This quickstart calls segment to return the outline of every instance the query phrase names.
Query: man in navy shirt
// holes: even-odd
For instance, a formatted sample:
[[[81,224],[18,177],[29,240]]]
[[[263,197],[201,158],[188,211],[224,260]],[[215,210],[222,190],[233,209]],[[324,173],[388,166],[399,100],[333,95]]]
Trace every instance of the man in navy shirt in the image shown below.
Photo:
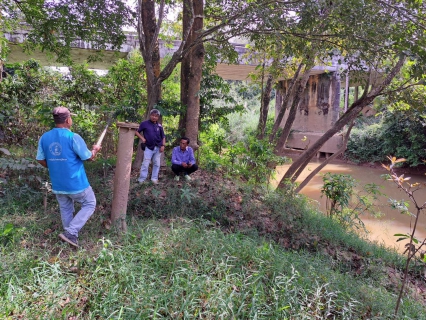
[[[138,130],[137,130],[136,134],[141,140],[144,145],[145,143],[144,157],[140,173],[138,180],[139,183],[143,183],[146,179],[148,175],[148,171],[149,165],[152,159],[153,165],[151,180],[154,184],[158,184],[158,177],[160,166],[160,157],[162,152],[164,152],[165,142],[166,144],[164,131],[162,125],[157,122],[160,116],[160,111],[156,109],[152,109],[150,112],[150,119],[142,122],[141,123]],[[139,133],[143,132],[143,136]]]
[[[186,137],[182,137],[180,141],[180,145],[174,148],[172,154],[172,170],[175,174],[175,180],[179,182],[179,177],[180,173],[183,173],[186,180],[189,181],[191,180],[190,174],[198,170],[198,166],[196,165],[193,150],[192,148],[188,146],[190,140]]]

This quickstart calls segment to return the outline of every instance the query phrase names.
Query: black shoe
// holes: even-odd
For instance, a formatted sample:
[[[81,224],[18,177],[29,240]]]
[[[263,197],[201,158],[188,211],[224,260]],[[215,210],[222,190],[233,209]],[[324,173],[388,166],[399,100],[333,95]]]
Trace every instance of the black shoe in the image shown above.
[[[59,236],[62,240],[67,242],[73,246],[78,248],[78,240],[77,236],[73,235],[66,231],[63,233],[59,234]]]

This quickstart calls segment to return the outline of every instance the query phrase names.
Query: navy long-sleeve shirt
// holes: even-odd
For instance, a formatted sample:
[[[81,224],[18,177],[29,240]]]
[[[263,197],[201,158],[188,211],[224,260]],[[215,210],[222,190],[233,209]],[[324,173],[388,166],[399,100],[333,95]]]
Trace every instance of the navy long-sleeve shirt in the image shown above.
[[[163,140],[165,137],[164,131],[162,125],[158,123],[154,123],[150,120],[146,120],[141,123],[139,127],[138,132],[143,132],[144,137],[146,140],[146,145],[149,149],[153,150],[155,146],[160,147],[163,145]]]

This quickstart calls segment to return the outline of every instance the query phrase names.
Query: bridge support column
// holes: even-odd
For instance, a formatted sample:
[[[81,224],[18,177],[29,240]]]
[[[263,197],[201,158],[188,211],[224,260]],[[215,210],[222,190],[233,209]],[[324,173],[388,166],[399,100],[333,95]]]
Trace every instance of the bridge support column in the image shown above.
[[[332,127],[339,118],[340,104],[340,86],[341,84],[339,72],[330,72],[310,76],[307,85],[297,109],[297,113],[292,128],[292,132],[286,143],[286,147],[294,149],[305,150],[314,143],[328,130]],[[335,153],[340,147],[342,140],[341,136],[336,135],[322,146],[318,152],[317,157],[326,156]],[[278,114],[281,108],[286,107],[281,105],[288,86],[288,81],[284,80],[278,84],[276,95],[276,110],[275,114]],[[280,126],[283,127],[288,116],[286,113]]]

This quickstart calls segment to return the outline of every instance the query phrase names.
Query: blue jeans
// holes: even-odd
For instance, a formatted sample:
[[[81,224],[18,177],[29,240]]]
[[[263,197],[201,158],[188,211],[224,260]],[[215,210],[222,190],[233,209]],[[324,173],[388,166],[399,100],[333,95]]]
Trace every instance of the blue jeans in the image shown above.
[[[141,182],[145,181],[148,175],[148,171],[149,165],[152,158],[153,166],[152,171],[151,180],[158,180],[158,176],[160,167],[160,155],[161,157],[160,149],[159,147],[155,147],[153,151],[148,148],[146,148],[144,152],[144,157],[141,168],[140,175],[138,181]]]
[[[64,229],[69,232],[69,233],[78,237],[78,234],[81,229],[94,212],[96,205],[96,199],[93,191],[91,185],[82,192],[77,194],[56,194],[56,197],[59,204],[62,222]],[[75,209],[74,208],[74,201],[75,201],[81,204],[81,208],[79,212],[74,216]]]

